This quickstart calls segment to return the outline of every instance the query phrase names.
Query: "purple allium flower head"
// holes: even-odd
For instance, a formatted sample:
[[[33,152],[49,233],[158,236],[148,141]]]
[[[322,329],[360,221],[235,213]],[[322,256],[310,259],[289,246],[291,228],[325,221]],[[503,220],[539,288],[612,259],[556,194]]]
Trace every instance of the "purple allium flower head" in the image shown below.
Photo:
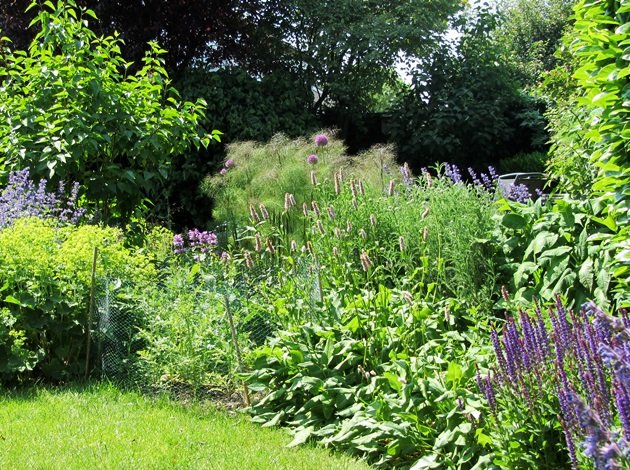
[[[313,154],[312,154],[307,157],[306,162],[311,165],[314,165],[318,163],[318,159],[317,155]]]
[[[219,172],[219,174],[223,176],[227,174],[227,168],[222,168]]]
[[[318,146],[318,147],[327,145],[329,141],[328,137],[324,134],[319,134],[315,136],[314,141],[316,146]]]
[[[224,167],[227,169],[231,168],[231,167],[235,166],[235,163],[233,159],[229,159],[225,161]]]

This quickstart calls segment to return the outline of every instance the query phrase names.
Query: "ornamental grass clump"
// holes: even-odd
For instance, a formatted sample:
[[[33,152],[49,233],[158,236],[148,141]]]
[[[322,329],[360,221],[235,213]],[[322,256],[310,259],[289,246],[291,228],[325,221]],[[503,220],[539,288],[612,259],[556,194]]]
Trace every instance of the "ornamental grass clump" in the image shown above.
[[[538,468],[592,468],[593,463],[597,469],[627,468],[630,451],[630,331],[630,323],[624,311],[623,320],[607,315],[592,302],[586,303],[578,313],[566,309],[558,297],[545,316],[537,306],[532,315],[520,310],[517,319],[509,317],[500,335],[495,329],[490,333],[497,363],[491,373],[483,377],[478,374],[478,386],[486,398],[491,410],[488,420],[496,456],[495,463],[504,468],[524,468],[529,465]]]

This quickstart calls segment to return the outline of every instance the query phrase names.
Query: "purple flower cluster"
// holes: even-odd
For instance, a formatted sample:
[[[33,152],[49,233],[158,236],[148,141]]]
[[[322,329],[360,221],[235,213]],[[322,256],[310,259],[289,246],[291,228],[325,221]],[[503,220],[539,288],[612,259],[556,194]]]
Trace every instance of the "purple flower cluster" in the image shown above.
[[[224,164],[223,168],[219,171],[219,174],[223,176],[226,175],[229,169],[234,167],[236,165],[234,160],[233,159],[229,159],[225,161]]]
[[[495,169],[491,166],[488,167],[488,171],[486,173],[482,172],[477,173],[475,170],[469,167],[467,170],[470,178],[465,181],[459,168],[454,164],[444,163],[444,175],[448,178],[455,184],[463,184],[467,182],[472,184],[481,190],[492,192],[495,190],[496,183],[498,176]],[[426,171],[424,168],[423,173]]]
[[[513,184],[508,188],[506,192],[505,197],[520,203],[525,203],[532,199],[532,195],[529,190],[527,186],[523,184]]]
[[[445,163],[444,166],[445,175],[455,184],[463,183],[463,181],[460,170],[457,166],[453,164]]]
[[[9,226],[17,219],[25,217],[56,218],[62,223],[77,224],[85,214],[85,209],[77,207],[79,184],[74,182],[70,194],[66,196],[64,182],[60,183],[57,193],[48,192],[46,188],[47,182],[44,178],[37,184],[30,179],[29,168],[23,170],[10,173],[8,184],[0,193],[0,228]]]
[[[313,154],[312,154],[307,157],[306,162],[311,165],[317,164],[318,163],[318,159],[317,155]]]
[[[471,178],[474,185],[483,189],[489,192],[494,191],[496,181],[498,177],[495,170],[492,166],[488,166],[488,173],[479,172],[478,175],[472,168],[468,167],[468,172]]]
[[[563,428],[572,465],[577,469],[576,440],[581,441],[585,455],[593,459],[596,468],[619,468],[619,461],[629,462],[630,453],[630,321],[624,311],[622,319],[612,318],[590,301],[578,314],[565,309],[558,297],[554,308],[549,308],[547,323],[539,308],[535,307],[535,316],[521,311],[517,320],[509,318],[500,336],[494,329],[490,335],[497,360],[497,367],[492,377],[478,377],[478,385],[491,407],[494,414],[498,413],[496,396],[498,391],[508,391],[507,396],[521,396],[531,409],[535,404],[531,401],[542,395],[545,385],[554,384],[559,406],[559,419]]]
[[[197,229],[193,229],[188,231],[186,239],[182,234],[176,234],[173,238],[172,245],[173,243],[174,252],[177,254],[188,252],[192,252],[194,259],[201,259],[202,255],[211,251],[218,243],[217,235],[213,232],[207,231],[201,231]]]
[[[319,134],[315,136],[314,141],[316,146],[318,146],[318,147],[327,145],[329,141],[328,137],[324,134]]]

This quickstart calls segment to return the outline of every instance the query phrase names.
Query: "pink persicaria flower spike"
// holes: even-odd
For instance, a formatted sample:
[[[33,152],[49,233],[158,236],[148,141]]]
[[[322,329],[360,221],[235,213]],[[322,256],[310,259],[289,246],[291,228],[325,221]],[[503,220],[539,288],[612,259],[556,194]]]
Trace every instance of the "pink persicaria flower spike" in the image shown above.
[[[329,141],[328,137],[324,134],[319,134],[315,136],[314,141],[316,146],[323,146],[327,145]]]

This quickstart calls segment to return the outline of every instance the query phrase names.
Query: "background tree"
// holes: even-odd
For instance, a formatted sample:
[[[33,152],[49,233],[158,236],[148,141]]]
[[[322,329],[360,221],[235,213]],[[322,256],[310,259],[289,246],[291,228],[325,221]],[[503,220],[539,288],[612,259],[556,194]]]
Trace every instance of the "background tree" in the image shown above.
[[[544,124],[534,102],[521,93],[517,76],[509,61],[505,48],[494,40],[493,34],[497,26],[495,14],[486,5],[468,11],[455,20],[453,28],[456,33],[442,38],[442,47],[419,64],[412,74],[413,80],[410,89],[403,93],[390,129],[391,138],[398,144],[400,158],[417,167],[443,161],[475,166],[492,163],[521,151],[529,151],[543,145],[545,139],[540,137]]]
[[[352,110],[368,108],[374,91],[380,91],[385,84],[395,82],[396,76],[394,68],[403,53],[405,58],[422,56],[434,48],[440,35],[447,27],[449,16],[461,7],[461,2],[454,0],[414,0],[410,1],[394,0],[381,1],[373,0],[346,0],[328,1],[297,0],[290,2],[277,0],[265,2],[256,15],[256,24],[266,35],[265,47],[269,49],[267,69],[282,69],[291,73],[302,87],[316,91],[312,107],[316,114],[325,108],[334,106],[341,109]]]
[[[557,67],[563,60],[554,53],[562,44],[562,37],[571,24],[572,9],[577,0],[502,0],[498,6],[499,22],[495,37],[507,48],[525,86],[534,87],[541,79],[544,73]]]
[[[78,0],[77,5],[93,10],[99,19],[90,25],[97,35],[113,35],[116,31],[124,42],[120,52],[126,60],[141,63],[148,42],[157,41],[166,51],[163,56],[167,71],[172,74],[183,70],[195,60],[203,60],[214,65],[233,60],[246,53],[253,43],[248,40],[253,28],[249,27],[244,12],[244,3],[250,9],[258,8],[259,0],[249,0],[245,2],[238,0]],[[26,11],[32,0],[7,0],[0,2],[0,31],[12,39],[14,49],[26,49],[38,31],[27,27],[36,15],[36,10]]]

